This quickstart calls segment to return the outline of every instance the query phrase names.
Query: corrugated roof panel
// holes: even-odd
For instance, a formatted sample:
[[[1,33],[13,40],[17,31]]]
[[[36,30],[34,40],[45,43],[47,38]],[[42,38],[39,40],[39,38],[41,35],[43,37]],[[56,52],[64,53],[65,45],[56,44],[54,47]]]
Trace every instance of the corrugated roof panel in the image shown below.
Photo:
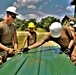
[[[22,55],[18,55],[14,57],[10,60],[8,61],[4,64],[3,65],[3,66],[0,70],[0,75],[16,75],[16,74],[22,66],[27,58],[27,55],[26,58],[24,54],[20,54]]]
[[[10,60],[6,62],[2,68],[0,70],[0,75],[76,75],[76,67],[74,65],[67,57],[64,53],[60,54],[59,55],[60,49],[59,51],[58,47],[52,46],[54,47],[47,46],[49,47],[45,47],[41,46],[43,47],[39,47],[29,51],[29,53],[25,54],[19,54],[15,56]]]
[[[33,75],[31,74],[35,75],[38,75],[39,68],[41,60],[40,61],[41,55],[41,53],[40,52],[36,52],[36,50],[38,51],[42,48],[37,48],[37,49],[32,52],[29,53],[29,56],[26,62],[25,64],[24,62],[24,64],[20,70],[17,75],[31,75],[29,74]]]

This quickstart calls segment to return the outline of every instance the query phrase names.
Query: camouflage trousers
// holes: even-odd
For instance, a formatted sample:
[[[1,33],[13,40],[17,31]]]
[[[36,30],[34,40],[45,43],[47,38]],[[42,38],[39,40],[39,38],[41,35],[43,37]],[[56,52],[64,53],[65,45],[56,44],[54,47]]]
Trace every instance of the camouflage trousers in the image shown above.
[[[7,57],[11,57],[15,55],[16,54],[10,54],[6,51],[2,49],[0,49],[0,64],[1,64],[7,61]],[[14,48],[14,47],[12,43],[10,44],[2,44],[5,45],[5,46],[10,48]]]
[[[0,64],[1,64],[7,61],[7,51],[1,50],[0,51]]]
[[[14,52],[10,54],[6,51],[4,50],[0,50],[0,64],[2,64],[7,61],[7,58],[10,57],[14,56],[16,54]]]

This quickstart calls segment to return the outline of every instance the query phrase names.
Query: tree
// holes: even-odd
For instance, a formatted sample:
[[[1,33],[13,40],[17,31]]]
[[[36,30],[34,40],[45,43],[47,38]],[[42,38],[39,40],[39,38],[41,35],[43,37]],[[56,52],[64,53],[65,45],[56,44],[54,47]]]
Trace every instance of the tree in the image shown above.
[[[46,17],[41,19],[40,22],[36,22],[36,19],[29,19],[27,22],[25,19],[21,20],[20,19],[16,19],[14,23],[16,24],[17,29],[22,30],[26,30],[28,28],[28,24],[29,22],[33,22],[35,25],[37,29],[38,27],[44,29],[45,31],[49,31],[49,25],[50,27],[51,23],[56,22],[61,22],[59,21],[61,20],[54,17],[48,16]]]
[[[53,22],[60,22],[60,20],[56,18],[50,16],[47,16],[46,18],[42,18],[39,24],[41,24],[39,26],[43,28],[44,30],[49,31],[49,27],[51,25],[51,23],[53,23]],[[41,25],[41,26],[40,26]]]
[[[4,20],[3,18],[0,18],[0,22]]]

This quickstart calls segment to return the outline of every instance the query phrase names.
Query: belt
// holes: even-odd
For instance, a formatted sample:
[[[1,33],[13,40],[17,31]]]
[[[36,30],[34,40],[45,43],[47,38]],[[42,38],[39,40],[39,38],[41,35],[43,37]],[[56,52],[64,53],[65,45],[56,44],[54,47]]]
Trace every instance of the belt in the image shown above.
[[[8,44],[2,43],[4,45],[12,45],[12,43],[6,43]]]

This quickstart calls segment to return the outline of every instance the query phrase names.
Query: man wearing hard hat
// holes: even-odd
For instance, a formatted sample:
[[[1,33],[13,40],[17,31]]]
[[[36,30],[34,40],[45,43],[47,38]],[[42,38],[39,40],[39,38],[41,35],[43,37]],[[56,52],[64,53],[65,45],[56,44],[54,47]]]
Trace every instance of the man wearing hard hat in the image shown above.
[[[35,26],[33,22],[31,22],[28,24],[28,28],[29,30],[25,36],[24,40],[23,41],[22,47],[24,47],[26,43],[26,39],[27,41],[27,46],[33,45],[36,41],[37,37],[37,35],[35,31]]]
[[[5,17],[4,21],[0,22],[0,64],[1,64],[6,61],[6,59],[8,55],[8,54],[13,55],[15,49],[16,52],[18,49],[18,43],[16,31],[16,27],[15,27],[14,23],[13,23],[16,18],[17,12],[16,11],[16,7],[12,6],[11,6],[7,8],[6,11],[6,19]],[[14,42],[14,46],[13,44]],[[13,40],[13,41],[12,42],[12,40]]]
[[[50,27],[49,26],[50,31],[48,35],[47,35],[41,40],[32,45],[25,48],[24,48],[22,52],[26,52],[30,50],[31,49],[35,48],[45,43],[46,42],[50,41],[51,40],[57,43],[61,46],[61,50],[67,54],[67,55],[71,56],[71,53],[74,48],[74,44],[73,46],[75,40],[75,36],[73,32],[69,29],[70,28],[66,26],[62,27],[62,26],[59,22],[55,22],[53,23],[52,23]]]

